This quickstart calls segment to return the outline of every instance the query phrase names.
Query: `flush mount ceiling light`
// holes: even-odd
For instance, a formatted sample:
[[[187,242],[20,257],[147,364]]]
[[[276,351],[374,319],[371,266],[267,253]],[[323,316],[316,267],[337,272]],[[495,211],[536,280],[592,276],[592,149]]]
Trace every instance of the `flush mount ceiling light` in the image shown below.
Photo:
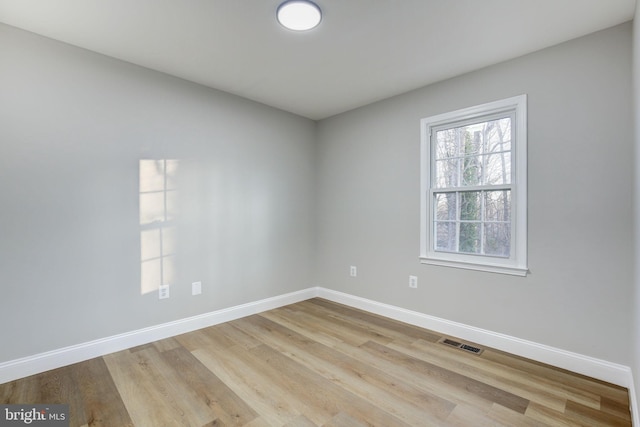
[[[315,27],[320,23],[322,16],[320,8],[313,2],[306,0],[289,0],[280,4],[277,10],[277,16],[278,22],[286,28],[297,31],[302,31],[309,30]]]

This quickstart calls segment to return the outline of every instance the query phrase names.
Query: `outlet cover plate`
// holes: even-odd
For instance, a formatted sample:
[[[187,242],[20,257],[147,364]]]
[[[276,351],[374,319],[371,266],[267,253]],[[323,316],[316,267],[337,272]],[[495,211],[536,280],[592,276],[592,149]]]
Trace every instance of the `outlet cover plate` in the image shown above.
[[[417,288],[418,286],[418,280],[417,276],[409,276],[409,287],[412,288]]]
[[[159,299],[166,299],[170,297],[170,290],[169,285],[161,285],[159,288]]]

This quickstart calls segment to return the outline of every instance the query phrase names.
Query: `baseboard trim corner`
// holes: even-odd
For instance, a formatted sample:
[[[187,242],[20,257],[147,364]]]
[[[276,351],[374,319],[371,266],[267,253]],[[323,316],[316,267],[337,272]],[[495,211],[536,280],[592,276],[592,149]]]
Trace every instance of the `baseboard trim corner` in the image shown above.
[[[640,426],[640,409],[638,406],[638,396],[636,393],[635,383],[633,378],[633,373],[630,373],[630,379],[631,383],[629,387],[628,386],[629,394],[630,404],[632,423],[633,426]]]
[[[137,330],[62,348],[22,358],[0,363],[0,384],[105,355],[137,346],[233,320],[276,308],[313,298],[318,295],[318,288],[309,288],[302,290],[243,304]]]

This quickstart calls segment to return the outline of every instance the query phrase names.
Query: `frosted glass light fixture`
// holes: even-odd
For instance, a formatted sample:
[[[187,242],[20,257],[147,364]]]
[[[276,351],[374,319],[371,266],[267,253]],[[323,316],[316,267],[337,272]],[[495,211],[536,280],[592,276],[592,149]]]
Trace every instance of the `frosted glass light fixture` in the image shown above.
[[[277,16],[278,22],[286,28],[297,31],[302,31],[309,30],[317,26],[320,22],[322,17],[322,13],[319,7],[311,1],[305,0],[289,0],[280,4],[277,10]]]

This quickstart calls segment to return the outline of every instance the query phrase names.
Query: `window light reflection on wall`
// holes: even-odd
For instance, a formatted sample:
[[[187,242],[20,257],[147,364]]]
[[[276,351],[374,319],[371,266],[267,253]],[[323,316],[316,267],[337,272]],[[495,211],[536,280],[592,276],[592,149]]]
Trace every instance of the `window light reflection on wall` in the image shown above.
[[[174,220],[176,214],[177,200],[177,192],[176,179],[179,161],[174,159],[141,159],[139,163],[139,196],[141,267],[141,294],[157,291],[161,285],[169,285],[175,282],[176,228]]]

